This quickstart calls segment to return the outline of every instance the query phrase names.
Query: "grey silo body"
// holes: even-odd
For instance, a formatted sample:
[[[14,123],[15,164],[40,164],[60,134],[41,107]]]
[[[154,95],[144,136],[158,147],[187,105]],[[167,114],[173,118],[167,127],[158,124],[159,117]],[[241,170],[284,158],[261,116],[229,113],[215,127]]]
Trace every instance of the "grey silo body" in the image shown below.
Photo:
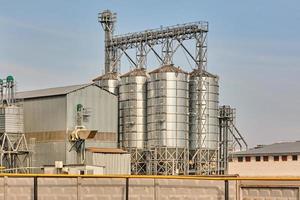
[[[125,74],[121,78],[119,88],[119,130],[122,140],[122,147],[127,148],[131,148],[144,149],[145,140],[146,136],[147,128],[147,111],[146,113],[147,105],[147,90],[146,86],[148,77],[146,70],[142,68],[137,68]]]
[[[194,150],[200,148],[214,150],[218,150],[219,128],[218,110],[219,96],[219,90],[218,77],[205,71],[201,71],[197,69],[190,73],[189,86],[190,111],[189,120],[190,145],[189,146],[190,150]]]
[[[150,77],[147,87],[147,128],[148,132],[147,136],[148,146],[153,147],[183,148],[188,148],[188,74],[173,65],[165,65],[149,73]]]
[[[112,93],[117,95],[118,93],[119,77],[117,72],[109,72],[93,80],[96,84],[102,88],[107,90]]]

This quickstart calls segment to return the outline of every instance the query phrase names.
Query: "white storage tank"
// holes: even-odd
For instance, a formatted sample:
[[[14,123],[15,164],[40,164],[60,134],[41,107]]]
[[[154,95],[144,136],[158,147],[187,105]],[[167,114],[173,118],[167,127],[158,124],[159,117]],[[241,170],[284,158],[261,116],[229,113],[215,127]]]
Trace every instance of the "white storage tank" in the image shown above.
[[[219,131],[218,105],[219,103],[219,86],[218,82],[219,78],[217,76],[203,70],[195,69],[190,73],[189,88],[190,111],[189,120],[190,144],[189,146],[190,150],[195,150],[199,148],[203,149],[216,150],[218,149]]]
[[[118,94],[118,92],[119,76],[117,72],[109,72],[93,80],[93,82],[94,82],[102,88],[105,89],[114,94]]]
[[[121,79],[119,87],[119,131],[122,138],[122,147],[127,148],[132,148],[143,149],[145,146],[145,142],[147,127],[146,114],[147,116],[147,91],[146,84],[148,76],[147,71],[143,68],[137,68],[121,76]]]
[[[24,133],[24,120],[23,107],[15,106],[3,106],[5,107],[0,107],[0,133]]]
[[[150,77],[147,87],[147,95],[148,99],[147,106],[147,123],[148,137],[147,139],[149,147],[183,148],[184,149],[188,148],[188,78],[188,74],[178,67],[171,65],[165,65],[149,73]]]

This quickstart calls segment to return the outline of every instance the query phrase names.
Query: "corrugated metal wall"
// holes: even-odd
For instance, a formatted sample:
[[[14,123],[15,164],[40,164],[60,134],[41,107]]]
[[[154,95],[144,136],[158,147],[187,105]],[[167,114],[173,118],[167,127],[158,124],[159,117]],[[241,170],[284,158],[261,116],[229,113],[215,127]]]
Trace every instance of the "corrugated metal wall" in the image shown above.
[[[66,158],[65,159],[66,155],[65,153],[66,151],[65,142],[63,141],[59,142],[43,142],[30,145],[33,151],[34,151],[32,157],[32,166],[37,167],[39,167],[45,165],[53,165],[54,163],[54,161],[61,161],[65,162]]]
[[[67,134],[74,130],[76,123],[76,108],[77,104],[81,104],[90,111],[90,115],[84,123],[87,128],[98,130],[99,134],[109,135],[117,135],[117,111],[117,106],[118,104],[116,96],[91,84],[90,86],[77,90],[66,95],[39,98],[25,99],[24,102],[24,115],[25,133],[27,134],[27,138],[36,138],[35,147],[35,154],[33,158],[33,166],[38,166],[48,164],[53,164],[55,160],[60,160],[68,164],[76,164],[76,153],[72,152],[69,152],[72,144],[67,141],[68,136]],[[100,142],[97,140],[91,140],[86,142],[87,146],[102,147],[117,147],[117,139],[111,139],[109,137],[105,140]],[[118,137],[110,137],[114,138]]]
[[[118,106],[117,97],[108,92],[97,87],[97,86],[92,85],[82,89],[72,92],[67,95],[67,129],[72,130],[76,124],[76,108],[77,104],[82,104],[84,108],[87,108],[90,112],[90,118],[89,116],[86,121],[82,123],[89,129],[94,129],[99,131],[97,132],[113,132],[117,133],[117,129],[118,123],[117,124],[118,112]]]
[[[62,131],[66,130],[66,95],[62,96],[58,96],[38,98],[28,99],[24,100],[24,117],[25,133],[39,132]]]
[[[83,125],[87,128],[93,130],[98,130],[98,134],[115,134],[117,138],[118,116],[118,107],[117,96],[114,95],[93,85],[72,92],[67,95],[67,128],[69,131],[73,130],[76,124],[76,117],[77,113],[76,109],[78,103],[88,110],[89,117],[83,120]],[[108,139],[104,141],[94,140],[86,140],[86,147],[106,147],[117,148],[117,139]],[[68,151],[71,147],[71,143],[67,143],[66,163],[73,164],[77,162],[77,153]]]
[[[131,159],[130,154],[110,154],[98,153],[86,152],[86,164],[89,165],[96,165],[103,166],[105,167],[104,172],[106,174],[130,174],[131,170],[130,171]]]

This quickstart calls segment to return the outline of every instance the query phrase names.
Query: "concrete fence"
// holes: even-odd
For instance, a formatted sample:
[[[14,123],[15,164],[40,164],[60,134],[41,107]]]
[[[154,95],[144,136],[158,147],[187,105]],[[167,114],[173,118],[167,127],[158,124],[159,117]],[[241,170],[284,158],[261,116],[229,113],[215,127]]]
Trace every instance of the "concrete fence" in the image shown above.
[[[23,175],[0,175],[0,200],[96,200],[127,200],[125,199],[135,200],[224,200],[300,200],[299,194],[300,182],[300,178],[252,178],[230,177],[163,177],[141,176],[59,176]]]

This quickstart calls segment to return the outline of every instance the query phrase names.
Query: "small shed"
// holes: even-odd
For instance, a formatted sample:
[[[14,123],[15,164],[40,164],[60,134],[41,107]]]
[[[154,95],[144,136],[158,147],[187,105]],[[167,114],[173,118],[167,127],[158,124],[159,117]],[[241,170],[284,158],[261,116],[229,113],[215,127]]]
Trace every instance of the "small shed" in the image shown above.
[[[104,166],[104,174],[108,174],[113,175],[117,174],[122,175],[129,175],[131,172],[131,157],[129,153],[128,152],[121,149],[115,148],[101,148],[89,147],[91,148],[86,148],[86,164],[89,165],[95,165]]]

